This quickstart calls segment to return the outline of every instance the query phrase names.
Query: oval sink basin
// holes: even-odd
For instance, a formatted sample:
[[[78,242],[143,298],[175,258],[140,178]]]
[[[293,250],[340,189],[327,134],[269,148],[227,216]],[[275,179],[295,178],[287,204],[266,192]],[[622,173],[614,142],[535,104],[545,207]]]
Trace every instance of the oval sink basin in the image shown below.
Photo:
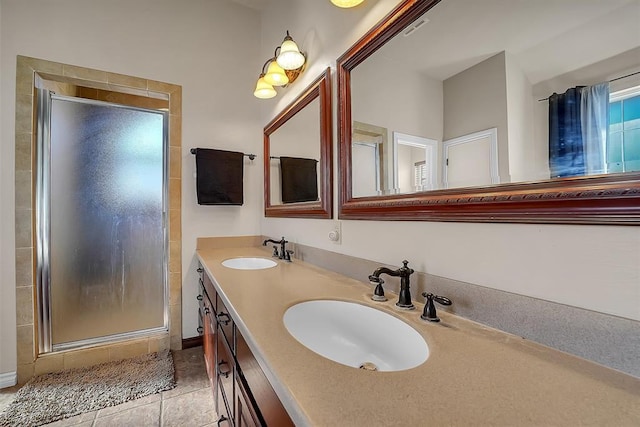
[[[420,365],[426,361],[429,355],[427,343],[415,329],[400,319],[376,309],[356,303],[331,300],[317,300],[297,304],[289,308],[285,313],[283,319],[285,326],[290,334],[306,347],[318,354],[333,361],[352,367],[380,371],[397,371],[409,369]]]
[[[265,269],[273,267],[277,265],[277,263],[271,259],[255,257],[240,257],[228,259],[222,262],[222,265],[228,268],[244,270],[248,270]]]

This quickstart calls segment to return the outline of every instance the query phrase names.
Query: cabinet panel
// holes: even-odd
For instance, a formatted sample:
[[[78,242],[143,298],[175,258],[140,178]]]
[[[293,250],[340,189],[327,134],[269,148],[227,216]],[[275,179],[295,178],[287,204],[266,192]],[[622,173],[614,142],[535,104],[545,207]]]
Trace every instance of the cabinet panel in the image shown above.
[[[255,401],[261,415],[267,425],[274,426],[292,426],[294,425],[288,414],[279,399],[245,341],[240,332],[236,330],[236,356],[239,367],[239,372],[246,382],[248,387],[249,392]]]
[[[212,281],[206,272],[203,272],[201,277],[202,281],[202,285],[206,293],[209,297],[213,307],[214,311],[216,311],[216,298],[217,292],[216,292],[214,287]]]
[[[225,399],[225,394],[219,391],[215,397],[216,411],[218,415],[218,426],[234,426],[233,420],[231,417],[232,411],[229,404]],[[218,390],[223,390],[224,386],[218,381],[217,386]]]
[[[211,383],[213,389],[215,387],[216,351],[216,339],[217,331],[215,317],[209,299],[205,297],[204,299],[203,320],[204,333],[203,338],[203,348],[206,370]]]
[[[243,383],[242,376],[237,373],[235,383],[236,394],[235,409],[235,415],[236,425],[239,427],[256,427],[262,425],[253,403],[252,402],[246,387]]]
[[[219,415],[224,415],[225,413],[230,420],[230,424],[234,426],[234,421],[233,416],[234,412],[235,392],[234,384],[235,376],[235,361],[232,354],[229,353],[223,336],[219,331],[216,342],[218,358],[216,376],[218,384],[217,399],[217,410]]]
[[[216,295],[217,307],[218,307],[217,316],[217,320],[219,325],[228,345],[230,350],[232,354],[235,354],[234,326],[234,324],[228,310],[218,295]]]

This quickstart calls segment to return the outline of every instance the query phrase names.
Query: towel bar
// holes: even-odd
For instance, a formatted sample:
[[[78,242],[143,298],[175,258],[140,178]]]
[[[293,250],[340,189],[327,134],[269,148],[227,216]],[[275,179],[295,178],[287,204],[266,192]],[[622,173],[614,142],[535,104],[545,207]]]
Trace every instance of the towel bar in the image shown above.
[[[243,153],[244,156],[249,157],[250,160],[254,160],[257,156],[258,155],[252,154],[247,154]],[[192,148],[190,150],[191,154],[196,154],[196,150],[198,149]]]
[[[270,159],[280,160],[280,157],[276,156],[270,156]],[[318,160],[313,159],[316,161],[317,164]]]

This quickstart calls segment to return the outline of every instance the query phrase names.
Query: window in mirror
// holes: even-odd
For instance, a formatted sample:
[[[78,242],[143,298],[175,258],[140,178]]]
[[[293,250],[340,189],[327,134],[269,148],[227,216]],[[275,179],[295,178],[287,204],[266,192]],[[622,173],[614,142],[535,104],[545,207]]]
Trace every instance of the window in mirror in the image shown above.
[[[611,172],[623,172],[640,171],[640,85],[627,90],[623,90],[611,94],[610,98],[609,121],[609,136],[608,143],[606,147],[607,157],[607,169]]]
[[[605,203],[611,203],[622,211],[636,210],[629,198],[625,204],[617,198],[623,193],[628,197],[628,180],[639,186],[637,176],[628,175],[639,169],[640,153],[635,142],[637,120],[623,123],[622,102],[609,104],[609,95],[640,84],[640,34],[637,30],[639,0],[536,2],[515,2],[508,0],[405,0],[338,60],[340,151],[341,169],[341,213],[343,217],[374,217],[374,211],[384,213],[384,219],[405,218],[417,215],[424,219],[515,220],[581,222],[591,215],[594,222]],[[370,177],[386,184],[376,193],[364,193],[355,188],[354,175],[361,181],[365,172],[353,158],[356,121],[369,123],[389,131],[435,141],[435,177],[428,186],[399,184],[397,157],[387,155],[371,173],[384,173],[381,178]],[[504,208],[526,208],[521,202],[526,191],[528,199],[538,198],[546,219],[534,217],[531,205],[519,213]],[[495,129],[495,140],[486,139],[464,144],[451,144],[489,129]],[[569,202],[574,211],[556,211],[568,197],[581,200],[593,209],[589,212]],[[585,194],[585,190],[602,190],[601,184],[608,188],[607,201]],[[487,204],[500,201],[500,212],[488,212]],[[445,197],[455,188],[455,197]],[[571,90],[578,95],[572,98],[567,95]],[[557,97],[568,99],[557,105]],[[453,204],[465,210],[451,210]],[[447,210],[447,216],[434,214]],[[394,83],[379,85],[380,80]],[[408,202],[412,207],[399,209]]]
[[[303,91],[301,95],[289,105],[264,128],[265,217],[332,218],[332,149],[330,69],[326,69],[324,73]]]

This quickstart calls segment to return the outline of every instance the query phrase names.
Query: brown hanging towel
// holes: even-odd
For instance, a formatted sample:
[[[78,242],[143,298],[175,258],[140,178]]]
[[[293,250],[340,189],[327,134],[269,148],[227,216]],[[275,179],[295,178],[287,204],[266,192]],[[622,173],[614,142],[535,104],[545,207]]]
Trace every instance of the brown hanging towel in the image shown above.
[[[236,152],[213,149],[209,149],[197,148],[195,153],[196,161],[196,187],[198,204],[203,205],[243,205],[243,162],[244,154],[240,152]]]
[[[317,160],[313,159],[286,157],[281,156],[280,159],[282,202],[287,203],[314,201],[318,201],[317,164]]]

